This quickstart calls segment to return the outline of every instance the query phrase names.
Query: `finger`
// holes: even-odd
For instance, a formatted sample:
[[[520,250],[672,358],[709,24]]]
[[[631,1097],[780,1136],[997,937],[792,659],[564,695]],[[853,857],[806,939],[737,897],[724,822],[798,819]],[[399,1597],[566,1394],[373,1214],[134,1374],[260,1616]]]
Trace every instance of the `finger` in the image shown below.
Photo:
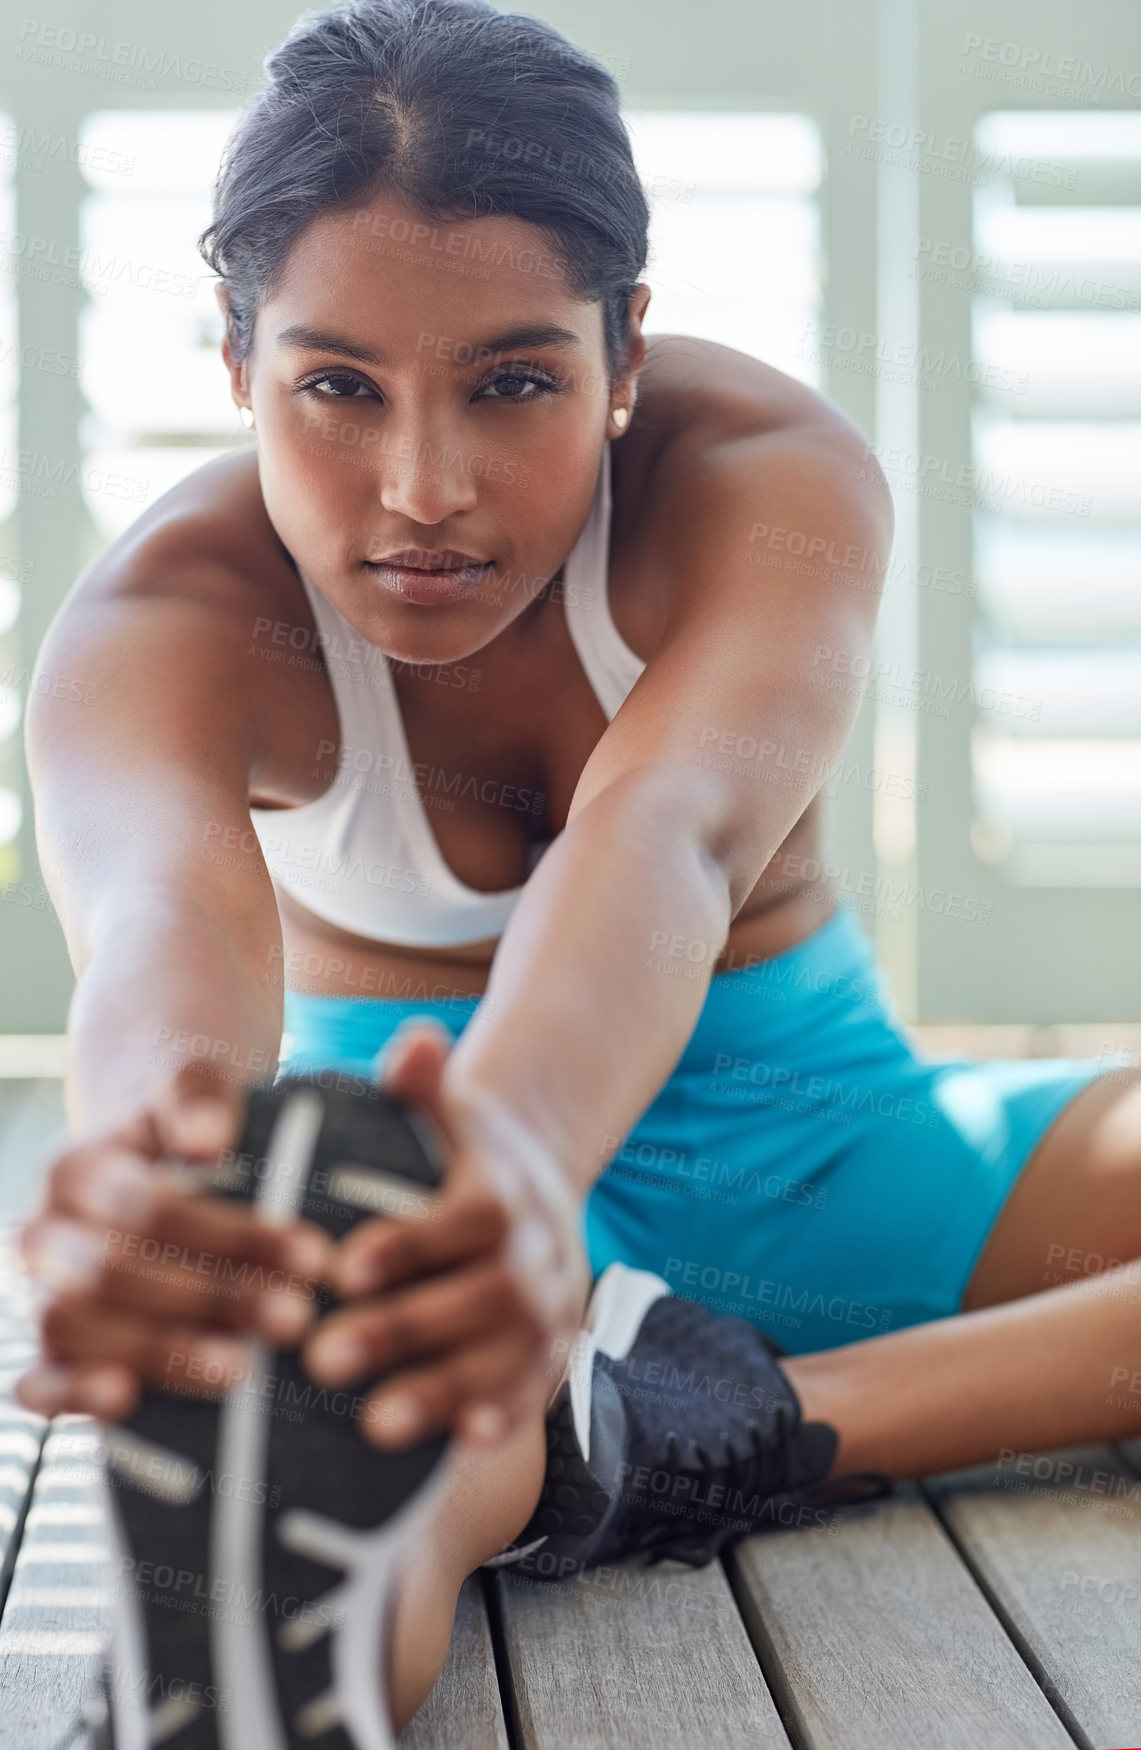
[[[163,1146],[172,1152],[199,1161],[215,1160],[222,1150],[233,1145],[240,1130],[246,1103],[246,1090],[241,1087],[231,1087],[212,1077],[199,1066],[190,1065],[157,1088],[152,1098],[155,1121]]]
[[[139,1379],[128,1369],[112,1365],[100,1365],[87,1368],[40,1364],[27,1371],[17,1382],[16,1395],[22,1405],[33,1412],[49,1417],[67,1413],[92,1415],[104,1420],[120,1420],[131,1414],[139,1400]]]
[[[45,1211],[113,1222],[145,1222],[159,1189],[154,1162],[124,1147],[103,1141],[72,1147],[57,1159],[47,1180]]]
[[[140,1315],[149,1313],[194,1323],[216,1323],[235,1329],[256,1329],[272,1341],[287,1344],[298,1340],[317,1314],[320,1280],[301,1277],[274,1264],[267,1268],[256,1252],[252,1258],[184,1249],[171,1242],[151,1257],[144,1245],[139,1252],[109,1247],[96,1281],[102,1303]]]
[[[45,1215],[35,1217],[25,1226],[20,1237],[21,1256],[26,1269],[34,1280],[48,1289],[59,1291],[91,1283],[96,1279],[102,1266],[104,1247],[99,1235],[86,1228]]]
[[[430,1017],[418,1017],[400,1027],[376,1059],[374,1071],[383,1088],[433,1122],[437,1130],[448,1170],[457,1143],[451,1117],[443,1096],[443,1079],[454,1038],[444,1024]]]
[[[103,1305],[146,1315],[256,1329],[274,1343],[296,1342],[317,1313],[320,1278],[289,1269],[293,1241],[270,1230],[247,1233],[248,1244],[240,1250],[185,1245],[181,1238],[162,1240],[163,1224],[158,1222],[158,1232],[142,1237],[113,1230],[99,1231],[43,1216],[28,1226],[23,1241],[26,1263],[36,1279],[57,1293],[85,1291]],[[209,1227],[198,1226],[198,1238],[210,1235]]]
[[[333,1247],[328,1235],[314,1224],[297,1221],[285,1229],[266,1222],[260,1208],[232,1200],[189,1193],[184,1177],[128,1154],[101,1147],[78,1147],[62,1157],[53,1170],[48,1215],[73,1217],[107,1229],[116,1245],[127,1232],[167,1247],[175,1246],[199,1253],[236,1257],[251,1265],[289,1269],[306,1276],[322,1272]]]
[[[510,1217],[501,1200],[493,1193],[480,1191],[431,1200],[429,1214],[422,1218],[378,1218],[361,1224],[346,1237],[330,1262],[330,1281],[336,1292],[347,1298],[394,1286],[410,1278],[449,1268],[474,1256],[497,1249],[506,1237]]]
[[[440,1364],[398,1375],[370,1394],[361,1418],[362,1430],[369,1442],[383,1448],[399,1448],[453,1424],[463,1406],[493,1404],[514,1389],[533,1367],[543,1344],[533,1331],[512,1330],[494,1337]]]
[[[206,1283],[207,1293],[218,1292],[234,1306],[242,1323],[249,1321],[273,1343],[296,1342],[317,1314],[319,1294],[335,1250],[330,1234],[311,1221],[295,1220],[282,1228],[269,1223],[260,1209],[218,1198],[188,1199],[180,1192],[161,1200],[153,1213],[151,1238],[160,1245],[164,1264],[176,1250],[179,1270],[194,1277],[189,1292]],[[191,1302],[190,1316],[199,1316]]]
[[[81,1126],[72,1132],[73,1146],[92,1145],[96,1140],[152,1160],[161,1152],[162,1145],[155,1125],[153,1112],[147,1109],[123,1121],[110,1135],[104,1130],[85,1129]]]
[[[165,1248],[178,1246],[180,1255],[192,1256],[198,1269],[208,1268],[201,1260],[228,1258],[236,1265],[250,1266],[240,1273],[242,1280],[263,1280],[274,1271],[301,1276],[321,1276],[331,1261],[334,1247],[330,1236],[313,1222],[298,1220],[280,1226],[267,1219],[260,1207],[218,1197],[188,1197],[182,1189],[176,1189],[159,1196],[149,1224],[149,1236]]]
[[[45,1208],[48,1212],[95,1222],[141,1227],[148,1221],[158,1201],[175,1187],[172,1177],[154,1162],[124,1148],[101,1142],[74,1147],[59,1158],[51,1171]]]
[[[41,1323],[42,1351],[47,1363],[73,1368],[95,1367],[102,1363],[114,1364],[154,1387],[185,1388],[191,1392],[209,1395],[231,1388],[249,1367],[248,1344],[235,1337],[176,1323],[149,1323],[103,1308],[93,1309],[88,1296],[61,1296],[46,1310]]]
[[[453,1036],[441,1022],[429,1017],[416,1017],[406,1023],[394,1033],[377,1059],[376,1068],[381,1085],[388,1091],[407,1101],[427,1108],[440,1120],[440,1085],[445,1065],[453,1043]]]
[[[339,1385],[387,1370],[413,1357],[436,1353],[488,1330],[526,1321],[528,1311],[518,1284],[500,1262],[492,1262],[446,1276],[376,1302],[359,1303],[326,1317],[306,1345],[303,1360],[314,1381],[326,1385]]]

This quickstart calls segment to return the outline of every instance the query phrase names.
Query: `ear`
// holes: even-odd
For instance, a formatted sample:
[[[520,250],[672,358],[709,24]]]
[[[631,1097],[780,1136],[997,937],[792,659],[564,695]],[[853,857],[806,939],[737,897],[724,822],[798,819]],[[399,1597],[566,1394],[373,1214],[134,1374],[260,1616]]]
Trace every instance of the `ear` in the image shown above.
[[[630,386],[629,399],[631,414],[637,401],[637,380],[645,361],[646,351],[646,341],[642,331],[642,326],[651,297],[651,287],[644,282],[639,282],[632,290],[629,301],[629,330],[630,338],[627,368],[623,378]]]
[[[250,407],[246,361],[239,362],[235,360],[233,348],[233,329],[229,291],[222,282],[218,282],[213,290],[225,324],[222,345],[222,354],[231,382],[232,399],[238,408]]]

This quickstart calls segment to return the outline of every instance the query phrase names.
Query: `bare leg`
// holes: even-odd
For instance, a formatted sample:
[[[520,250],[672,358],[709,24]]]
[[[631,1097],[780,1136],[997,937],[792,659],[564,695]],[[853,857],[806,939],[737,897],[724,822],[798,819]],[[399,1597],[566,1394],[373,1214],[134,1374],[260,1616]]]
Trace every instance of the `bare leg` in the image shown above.
[[[447,1657],[459,1591],[466,1576],[510,1543],[528,1521],[538,1500],[546,1466],[546,1439],[542,1416],[538,1414],[502,1444],[491,1448],[462,1447],[458,1454],[452,1483],[406,1567],[396,1607],[390,1658],[390,1696],[397,1729],[412,1717],[433,1689]]]
[[[1115,1405],[1114,1383],[1141,1366],[1141,1261],[1106,1270],[1107,1261],[1141,1259],[1141,1075],[1115,1073],[1096,1079],[1071,1101],[1038,1144],[994,1228],[971,1280],[959,1316],[836,1350],[792,1359],[784,1364],[809,1418],[830,1421],[841,1434],[838,1469],[877,1469],[902,1478],[992,1458],[1003,1445],[1027,1450],[1141,1433],[1141,1416]]]
[[[1141,1255],[1141,1073],[1132,1070],[1108,1073],[1091,1082],[1062,1111],[1032,1154],[991,1234],[966,1292],[964,1310],[993,1305],[1092,1275]]]
[[[1113,1407],[1115,1369],[1141,1370],[1141,1260],[1093,1280],[1053,1290],[992,1309],[975,1311],[827,1352],[790,1359],[781,1364],[799,1396],[807,1418],[827,1421],[840,1432],[837,1470],[879,1470],[901,1479],[987,1460],[1005,1446],[1029,1451],[1141,1433],[1141,1413]]]

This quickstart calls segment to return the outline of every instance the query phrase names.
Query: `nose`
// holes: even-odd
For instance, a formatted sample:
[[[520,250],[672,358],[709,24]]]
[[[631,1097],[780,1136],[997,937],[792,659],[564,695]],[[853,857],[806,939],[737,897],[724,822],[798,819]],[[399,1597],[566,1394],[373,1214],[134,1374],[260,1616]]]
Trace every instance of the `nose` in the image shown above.
[[[425,526],[437,525],[450,517],[474,508],[478,501],[476,477],[469,467],[469,454],[457,441],[442,437],[431,441],[410,432],[397,434],[384,461],[381,485],[381,503],[386,511]]]

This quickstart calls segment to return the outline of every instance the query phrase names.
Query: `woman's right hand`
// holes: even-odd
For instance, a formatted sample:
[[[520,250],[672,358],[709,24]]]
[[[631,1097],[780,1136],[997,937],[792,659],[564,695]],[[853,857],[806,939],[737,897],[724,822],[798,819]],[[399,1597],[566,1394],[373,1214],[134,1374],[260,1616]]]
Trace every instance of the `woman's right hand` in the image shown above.
[[[149,1108],[113,1132],[69,1147],[55,1160],[48,1177],[44,1205],[24,1229],[20,1247],[28,1270],[50,1293],[41,1318],[41,1358],[18,1382],[17,1394],[24,1407],[46,1416],[75,1411],[114,1421],[132,1413],[144,1384],[212,1396],[233,1385],[247,1367],[247,1339],[254,1334],[282,1347],[298,1342],[317,1311],[317,1291],[332,1248],[327,1236],[311,1223],[271,1226],[255,1206],[197,1193],[160,1158],[168,1155],[206,1167],[236,1142],[242,1120],[244,1090],[226,1087],[190,1068],[165,1087]]]

